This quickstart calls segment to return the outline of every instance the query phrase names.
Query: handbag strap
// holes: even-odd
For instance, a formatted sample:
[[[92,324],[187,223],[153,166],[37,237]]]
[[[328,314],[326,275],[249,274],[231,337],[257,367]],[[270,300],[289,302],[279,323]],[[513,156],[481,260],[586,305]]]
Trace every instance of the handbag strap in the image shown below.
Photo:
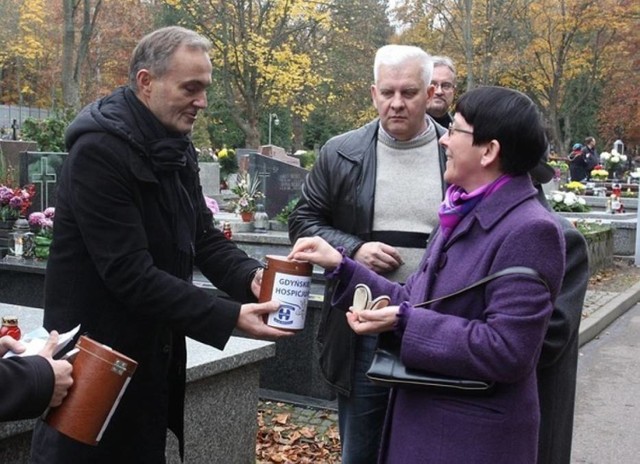
[[[440,301],[463,293],[474,288],[481,286],[495,279],[506,275],[515,274],[523,274],[531,276],[542,282],[548,290],[549,288],[546,282],[537,271],[531,268],[523,266],[512,266],[487,276],[480,280],[466,287],[449,294],[436,298],[412,306],[415,307],[424,307],[434,302]]]

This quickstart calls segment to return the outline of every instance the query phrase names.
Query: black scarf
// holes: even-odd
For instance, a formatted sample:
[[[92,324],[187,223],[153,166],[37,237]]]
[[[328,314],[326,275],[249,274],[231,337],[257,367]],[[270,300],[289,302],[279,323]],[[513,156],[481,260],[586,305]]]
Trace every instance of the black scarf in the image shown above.
[[[196,225],[196,215],[195,206],[192,202],[189,189],[195,187],[195,177],[197,173],[197,168],[194,161],[195,157],[193,146],[189,137],[183,134],[169,133],[156,117],[140,101],[131,90],[127,88],[124,93],[125,100],[131,111],[137,127],[140,131],[141,138],[137,141],[143,146],[144,155],[148,158],[160,184],[161,203],[170,211],[174,242],[178,251],[174,268],[177,276],[187,280],[192,277],[194,258],[194,248]]]

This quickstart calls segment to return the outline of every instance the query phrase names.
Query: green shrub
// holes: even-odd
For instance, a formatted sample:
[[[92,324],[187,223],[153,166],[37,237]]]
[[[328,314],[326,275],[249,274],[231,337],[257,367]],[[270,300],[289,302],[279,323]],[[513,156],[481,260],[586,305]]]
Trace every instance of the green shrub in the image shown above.
[[[275,217],[276,221],[282,224],[288,224],[288,219],[290,215],[293,211],[299,199],[297,197],[290,200]]]
[[[23,140],[36,141],[39,151],[48,152],[64,152],[66,149],[64,141],[64,137],[68,122],[66,118],[51,117],[39,120],[32,118],[27,118],[23,123],[21,129],[21,136]]]

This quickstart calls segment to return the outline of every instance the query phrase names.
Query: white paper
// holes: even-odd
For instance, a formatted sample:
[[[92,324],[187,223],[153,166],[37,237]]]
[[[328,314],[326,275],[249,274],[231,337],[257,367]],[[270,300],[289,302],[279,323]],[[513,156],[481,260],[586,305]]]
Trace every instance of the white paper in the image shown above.
[[[25,351],[19,354],[9,351],[5,354],[3,358],[8,358],[14,356],[18,356],[22,357],[26,356],[37,355],[44,347],[49,336],[48,331],[42,327],[41,327],[24,335],[19,341],[26,347]],[[58,343],[53,353],[53,357],[64,348],[73,338],[78,332],[80,328],[80,324],[73,329],[65,333],[59,335]]]

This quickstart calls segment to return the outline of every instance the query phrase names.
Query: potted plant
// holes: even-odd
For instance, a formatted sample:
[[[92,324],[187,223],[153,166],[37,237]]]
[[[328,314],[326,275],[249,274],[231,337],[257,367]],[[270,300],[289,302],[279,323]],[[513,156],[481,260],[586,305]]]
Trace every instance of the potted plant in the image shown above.
[[[627,159],[626,155],[620,154],[614,148],[611,153],[607,152],[602,152],[600,155],[600,159],[603,163],[606,170],[611,174],[613,178],[619,178],[624,170],[626,165]]]
[[[550,197],[550,203],[553,210],[559,212],[589,212],[590,208],[586,204],[585,200],[572,191],[565,192],[563,191],[553,191]]]
[[[34,231],[34,256],[39,259],[47,259],[49,255],[49,250],[53,236],[53,221],[55,214],[55,207],[50,207],[41,212],[35,212],[30,214],[28,220],[30,228]]]
[[[237,197],[231,202],[236,213],[240,214],[244,222],[250,222],[257,207],[257,200],[265,197],[259,189],[259,181],[252,180],[249,173],[238,174],[238,180],[236,185],[231,188],[231,190]]]
[[[609,172],[601,167],[602,166],[596,166],[596,168],[591,171],[591,176],[592,180],[597,181],[604,181],[608,178],[609,174]]]
[[[29,208],[35,195],[35,187],[31,184],[21,188],[14,188],[0,184],[0,259],[7,253],[9,235],[16,220],[26,213],[27,209]]]
[[[233,174],[237,173],[239,168],[234,149],[228,149],[225,147],[218,151],[217,156],[220,169],[221,189],[226,189],[233,186],[229,184],[229,177]]]
[[[35,187],[31,184],[21,188],[14,188],[4,185],[0,185],[0,221],[13,221],[17,219],[27,211],[31,204],[32,200],[35,195]]]

